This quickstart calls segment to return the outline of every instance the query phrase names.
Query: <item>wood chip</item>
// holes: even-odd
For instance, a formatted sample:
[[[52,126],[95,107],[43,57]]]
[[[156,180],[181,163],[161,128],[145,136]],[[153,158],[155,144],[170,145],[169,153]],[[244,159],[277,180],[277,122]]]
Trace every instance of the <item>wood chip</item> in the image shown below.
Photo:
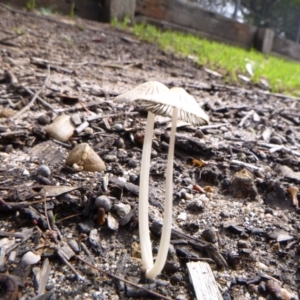
[[[224,300],[220,292],[209,264],[202,262],[188,262],[187,265],[190,277],[190,280],[193,285],[196,294],[197,300]]]

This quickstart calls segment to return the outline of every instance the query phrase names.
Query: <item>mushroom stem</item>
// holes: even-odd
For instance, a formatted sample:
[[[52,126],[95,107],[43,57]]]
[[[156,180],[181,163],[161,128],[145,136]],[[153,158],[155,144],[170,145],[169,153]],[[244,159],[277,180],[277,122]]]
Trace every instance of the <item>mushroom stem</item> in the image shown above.
[[[165,196],[164,215],[162,231],[159,249],[157,257],[154,266],[146,271],[146,278],[152,279],[156,277],[162,270],[165,264],[167,258],[171,236],[172,222],[173,186],[173,165],[174,157],[175,135],[177,127],[178,112],[178,108],[173,107],[172,121],[172,125],[169,144],[168,157],[166,175],[166,191]]]
[[[152,142],[155,114],[148,112],[148,114],[146,126],[144,139],[142,156],[140,177],[139,194],[139,228],[140,242],[142,261],[142,265],[143,269],[147,270],[153,266],[152,246],[151,245],[149,229],[148,210],[149,181],[150,163]]]

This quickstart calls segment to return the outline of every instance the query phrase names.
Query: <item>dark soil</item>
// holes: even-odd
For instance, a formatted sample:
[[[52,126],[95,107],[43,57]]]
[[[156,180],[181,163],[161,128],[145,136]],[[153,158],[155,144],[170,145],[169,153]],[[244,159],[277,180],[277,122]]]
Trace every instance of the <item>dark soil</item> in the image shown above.
[[[12,289],[19,283],[19,298],[24,299],[146,299],[152,296],[105,274],[101,270],[111,273],[172,299],[196,299],[186,266],[187,261],[208,261],[225,299],[298,299],[300,274],[299,270],[299,211],[296,196],[293,202],[287,189],[292,186],[299,187],[300,101],[291,97],[272,94],[258,86],[249,85],[230,86],[216,74],[200,67],[192,59],[185,59],[159,50],[157,46],[140,41],[129,33],[120,31],[108,25],[81,20],[69,20],[59,17],[52,19],[40,18],[10,11],[0,6],[0,100],[1,106],[0,151],[0,299],[17,299],[6,298],[9,281]],[[139,174],[146,113],[142,108],[119,105],[112,102],[113,98],[139,84],[151,80],[158,80],[169,87],[178,86],[185,88],[199,103],[210,117],[210,127],[195,127],[185,124],[178,125],[175,152],[174,175],[174,220],[170,254],[165,268],[155,281],[148,282],[144,278],[140,262],[137,211]],[[150,216],[153,253],[157,253],[163,209],[165,172],[169,134],[169,119],[157,118],[150,171]],[[73,147],[81,142],[88,143],[106,163],[106,172],[84,172],[65,165],[66,158]],[[44,126],[63,113],[79,119],[77,127],[87,119],[88,127],[76,133],[66,142],[59,142],[48,137]],[[38,263],[24,267],[20,261],[23,254],[31,250],[42,258]],[[111,205],[104,215],[95,207],[95,199],[102,195]],[[42,164],[50,168],[50,173],[38,170]],[[90,264],[78,260],[76,254]],[[73,272],[66,262],[72,266],[77,273]],[[126,210],[119,203],[127,204]],[[18,276],[19,280],[7,274]]]

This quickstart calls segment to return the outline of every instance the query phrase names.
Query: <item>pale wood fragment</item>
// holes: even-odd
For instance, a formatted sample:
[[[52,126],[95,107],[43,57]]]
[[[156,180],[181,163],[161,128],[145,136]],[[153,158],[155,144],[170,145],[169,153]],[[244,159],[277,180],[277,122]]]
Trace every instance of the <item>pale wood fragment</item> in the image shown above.
[[[197,299],[198,300],[224,300],[220,292],[209,264],[202,262],[188,262],[187,265],[190,277],[190,280],[193,285]]]

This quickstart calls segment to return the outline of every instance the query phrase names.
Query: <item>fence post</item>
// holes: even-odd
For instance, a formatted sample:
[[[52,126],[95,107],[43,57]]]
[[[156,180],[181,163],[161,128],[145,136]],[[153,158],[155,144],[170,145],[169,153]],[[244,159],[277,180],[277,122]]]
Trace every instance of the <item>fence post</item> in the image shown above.
[[[274,37],[274,32],[272,29],[266,28],[258,28],[256,32],[255,40],[254,42],[254,46],[255,48],[263,53],[267,54],[271,52],[272,50],[273,43]]]
[[[136,5],[136,0],[104,0],[103,10],[101,18],[101,20],[107,22],[111,22],[113,18],[119,21],[123,21],[125,17],[129,17],[130,21],[132,22],[134,21],[134,17]]]

